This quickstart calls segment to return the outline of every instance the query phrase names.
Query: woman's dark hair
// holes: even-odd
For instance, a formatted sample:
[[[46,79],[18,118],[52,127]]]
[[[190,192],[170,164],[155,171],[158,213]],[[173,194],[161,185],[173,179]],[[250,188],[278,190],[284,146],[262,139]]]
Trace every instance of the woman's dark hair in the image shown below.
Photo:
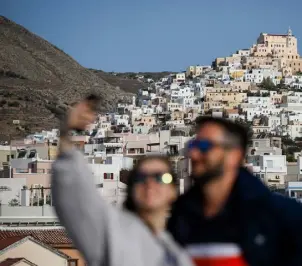
[[[139,160],[134,168],[130,171],[128,176],[127,193],[127,197],[123,205],[126,210],[136,213],[137,209],[134,202],[133,195],[133,191],[135,183],[134,180],[137,175],[140,168],[144,163],[155,160],[164,162],[168,167],[169,168],[169,172],[172,176],[172,184],[177,185],[177,178],[175,174],[173,173],[173,169],[171,163],[168,158],[169,157],[163,156],[146,156]]]
[[[87,101],[91,109],[96,112],[100,110],[99,109],[101,101],[101,97],[98,95],[93,93],[86,96],[85,101]]]

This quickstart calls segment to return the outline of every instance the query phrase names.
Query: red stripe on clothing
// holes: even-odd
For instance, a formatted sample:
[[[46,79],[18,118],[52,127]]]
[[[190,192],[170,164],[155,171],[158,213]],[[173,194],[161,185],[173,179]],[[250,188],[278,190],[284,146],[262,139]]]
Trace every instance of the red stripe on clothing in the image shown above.
[[[193,262],[194,262],[196,266],[248,266],[242,257],[238,257],[234,258],[193,258]]]

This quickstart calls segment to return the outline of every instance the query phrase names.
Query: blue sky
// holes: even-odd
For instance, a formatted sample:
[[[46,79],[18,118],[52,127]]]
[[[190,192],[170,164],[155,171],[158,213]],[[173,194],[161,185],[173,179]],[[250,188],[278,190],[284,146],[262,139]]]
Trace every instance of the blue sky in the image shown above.
[[[149,0],[52,0],[0,0],[0,15],[4,15],[44,38],[62,49],[84,66],[109,71],[180,71],[193,64],[211,64],[214,58],[226,56],[234,52],[238,49],[248,47],[255,42],[260,32],[277,33],[285,33],[290,25],[300,42],[299,47],[301,52],[302,34],[301,20],[302,0],[257,0],[251,1],[233,0],[229,1],[223,0],[209,1],[201,0]]]

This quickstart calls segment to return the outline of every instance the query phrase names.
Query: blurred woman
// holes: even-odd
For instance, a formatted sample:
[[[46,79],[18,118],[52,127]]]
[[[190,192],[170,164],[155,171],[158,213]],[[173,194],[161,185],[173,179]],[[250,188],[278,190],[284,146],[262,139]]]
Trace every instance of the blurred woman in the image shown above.
[[[93,176],[81,153],[74,149],[68,136],[69,130],[83,130],[96,119],[95,110],[91,107],[95,106],[95,98],[89,97],[72,108],[66,120],[65,127],[60,138],[60,150],[57,160],[53,163],[52,180],[52,195],[58,217],[70,236],[77,248],[81,251],[89,266],[183,266],[192,265],[190,260],[181,248],[179,248],[164,230],[167,211],[177,194],[174,180],[169,163],[164,159],[156,157],[145,159],[133,170],[130,180],[128,197],[125,203],[126,210],[121,210],[107,204],[100,196],[95,187]]]
[[[159,235],[164,231],[167,215],[172,203],[177,198],[177,193],[176,178],[172,172],[172,168],[168,158],[161,156],[151,156],[142,158],[130,173],[128,177],[127,197],[124,203],[124,208],[129,211],[137,215],[145,222],[147,226],[155,235]]]

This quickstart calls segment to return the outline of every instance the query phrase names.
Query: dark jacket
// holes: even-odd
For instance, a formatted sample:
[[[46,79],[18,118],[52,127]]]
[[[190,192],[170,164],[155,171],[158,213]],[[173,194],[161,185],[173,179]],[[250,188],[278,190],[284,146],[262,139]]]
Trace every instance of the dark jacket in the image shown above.
[[[257,178],[242,168],[236,182],[230,198],[235,198],[235,201],[230,201],[229,208],[231,209],[236,201],[235,212],[239,227],[240,233],[240,240],[239,244],[246,260],[250,266],[302,266],[302,205],[294,200],[272,192]],[[197,233],[200,229],[200,222],[202,212],[201,195],[200,189],[196,185],[178,199],[173,208],[171,216],[168,223],[168,229],[179,243],[185,247],[193,243],[199,242],[196,238]],[[265,242],[258,246],[255,240],[258,235],[264,236]]]

